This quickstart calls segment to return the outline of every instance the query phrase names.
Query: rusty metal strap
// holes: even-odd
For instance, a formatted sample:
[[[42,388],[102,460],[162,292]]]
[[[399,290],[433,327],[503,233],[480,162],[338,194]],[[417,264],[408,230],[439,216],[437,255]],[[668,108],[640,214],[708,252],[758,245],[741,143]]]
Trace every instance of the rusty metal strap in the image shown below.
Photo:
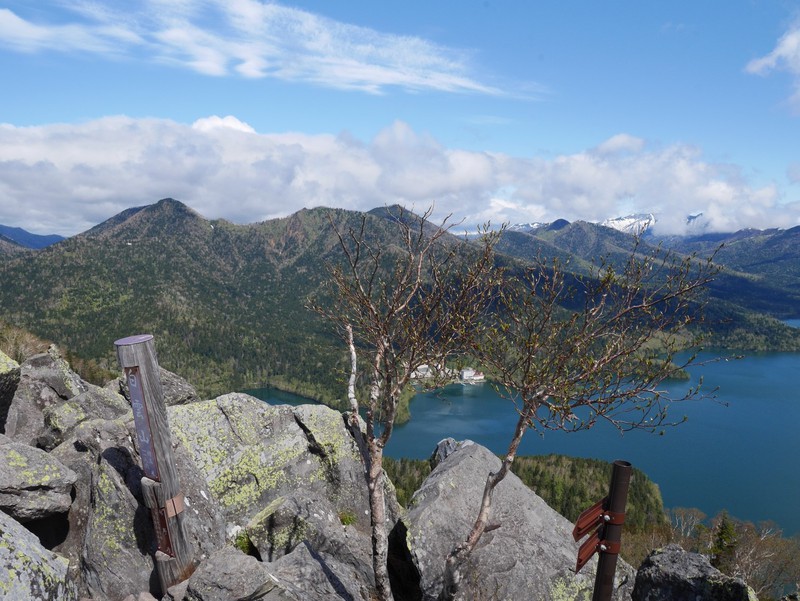
[[[167,518],[171,518],[183,512],[184,508],[184,499],[183,494],[179,492],[178,494],[171,498],[166,500],[164,510]]]
[[[621,546],[621,542],[617,541],[615,542],[604,540],[600,540],[597,546],[598,550],[604,553],[611,554],[619,554]]]

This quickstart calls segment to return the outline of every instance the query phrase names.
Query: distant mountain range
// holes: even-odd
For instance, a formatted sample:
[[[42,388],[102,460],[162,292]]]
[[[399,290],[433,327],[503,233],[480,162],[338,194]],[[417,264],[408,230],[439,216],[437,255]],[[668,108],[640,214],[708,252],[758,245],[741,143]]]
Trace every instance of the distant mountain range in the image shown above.
[[[625,233],[637,236],[648,235],[656,237],[653,231],[658,219],[653,213],[638,213],[625,216],[606,219],[598,224]],[[686,216],[686,237],[705,235],[708,223],[702,213]],[[537,222],[525,224],[513,224],[508,228],[513,231],[531,232],[543,228],[550,228],[554,225],[563,224],[564,220],[557,220],[556,222],[550,223]]]
[[[64,239],[64,237],[57,235],[39,235],[31,233],[21,228],[7,226],[0,224],[0,239],[29,249],[41,249],[56,243]]]
[[[269,384],[330,402],[344,397],[346,357],[340,340],[305,305],[307,297],[318,292],[327,277],[326,264],[342,260],[330,221],[342,228],[358,225],[363,216],[374,243],[390,248],[397,243],[392,213],[386,207],[368,213],[322,208],[301,211],[285,218],[247,225],[235,225],[223,220],[207,220],[177,200],[165,199],[154,204],[129,209],[83,233],[38,250],[25,250],[17,242],[0,240],[0,318],[58,343],[77,355],[116,372],[113,340],[138,333],[155,334],[161,365],[193,381],[205,395]],[[800,350],[800,332],[784,326],[777,318],[800,317],[800,228],[669,241],[678,252],[707,255],[724,242],[715,259],[727,268],[711,288],[710,324],[713,344],[743,349]],[[525,230],[512,228],[504,234],[498,249],[523,263],[536,256],[557,257],[573,271],[587,273],[592,262],[604,257],[613,263],[630,255],[635,237],[595,223],[559,221]],[[650,250],[647,240],[640,242],[639,252]]]

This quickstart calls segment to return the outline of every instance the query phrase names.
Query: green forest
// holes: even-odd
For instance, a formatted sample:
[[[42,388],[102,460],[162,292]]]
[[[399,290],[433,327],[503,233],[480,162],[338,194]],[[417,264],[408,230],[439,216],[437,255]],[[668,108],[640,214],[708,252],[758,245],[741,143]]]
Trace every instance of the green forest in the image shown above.
[[[207,221],[179,201],[165,199],[155,204],[128,210],[86,232],[40,250],[0,254],[0,320],[57,344],[87,380],[99,382],[117,371],[113,340],[141,332],[155,335],[160,364],[191,381],[206,398],[232,390],[273,386],[343,408],[346,390],[346,350],[339,333],[308,308],[310,298],[325,304],[324,287],[329,267],[342,259],[331,225],[345,229],[360,222],[361,213],[336,209],[303,210],[289,217],[248,225],[235,225],[223,220]],[[706,324],[708,346],[746,350],[800,350],[800,333],[778,321],[800,306],[799,286],[795,271],[783,270],[781,279],[745,272],[742,259],[759,254],[758,269],[766,269],[770,249],[783,249],[783,254],[772,258],[783,266],[793,246],[782,239],[782,246],[750,243],[749,252],[728,253],[731,262],[711,289]],[[604,257],[613,262],[631,251],[632,237],[597,225],[578,222],[534,235],[506,231],[499,246],[508,261],[526,261],[536,253],[562,260],[578,273],[587,270],[592,258]],[[369,239],[388,249],[394,248],[396,232],[383,209],[366,215]],[[468,242],[453,240],[468,249]]]

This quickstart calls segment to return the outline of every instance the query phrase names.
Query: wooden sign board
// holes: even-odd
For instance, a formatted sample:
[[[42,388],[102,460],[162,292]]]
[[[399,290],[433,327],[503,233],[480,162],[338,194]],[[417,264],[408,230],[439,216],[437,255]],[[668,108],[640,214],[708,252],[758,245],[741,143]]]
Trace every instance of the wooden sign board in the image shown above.
[[[149,417],[144,397],[139,367],[124,367],[125,374],[128,385],[142,464],[146,476],[156,481],[160,481],[158,466]]]

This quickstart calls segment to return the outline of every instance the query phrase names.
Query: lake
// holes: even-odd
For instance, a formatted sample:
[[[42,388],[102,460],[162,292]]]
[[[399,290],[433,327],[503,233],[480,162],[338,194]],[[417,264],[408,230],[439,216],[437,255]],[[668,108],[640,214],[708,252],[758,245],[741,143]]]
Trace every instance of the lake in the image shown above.
[[[709,391],[718,387],[717,399],[673,404],[670,415],[679,419],[686,414],[688,421],[659,435],[633,431],[622,435],[603,423],[588,431],[568,434],[559,432],[527,433],[519,452],[532,455],[554,453],[607,460],[626,459],[660,485],[665,507],[696,507],[712,517],[724,508],[737,518],[756,522],[766,520],[775,521],[787,535],[800,533],[797,501],[800,497],[800,436],[796,435],[800,423],[800,353],[762,353],[738,360],[722,361],[690,368],[691,385],[703,376],[703,388]],[[396,428],[385,452],[390,457],[427,458],[441,438],[472,439],[499,454],[505,452],[517,418],[512,402],[498,397],[489,384],[469,386],[452,385],[437,394],[418,394],[411,402],[412,421]],[[677,394],[688,385],[685,381],[664,386]],[[271,402],[285,402],[290,397],[284,396]]]

